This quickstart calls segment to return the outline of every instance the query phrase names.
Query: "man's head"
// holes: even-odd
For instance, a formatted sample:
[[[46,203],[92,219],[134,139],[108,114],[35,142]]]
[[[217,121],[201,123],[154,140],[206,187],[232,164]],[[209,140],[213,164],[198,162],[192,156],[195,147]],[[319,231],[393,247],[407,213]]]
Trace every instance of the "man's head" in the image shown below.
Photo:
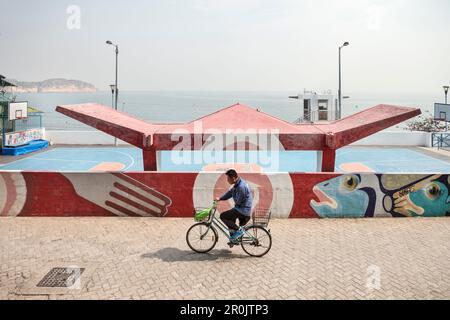
[[[232,169],[228,169],[230,170],[227,170],[225,174],[226,174],[228,183],[232,185],[236,183],[238,181],[239,177],[236,171],[237,170]]]

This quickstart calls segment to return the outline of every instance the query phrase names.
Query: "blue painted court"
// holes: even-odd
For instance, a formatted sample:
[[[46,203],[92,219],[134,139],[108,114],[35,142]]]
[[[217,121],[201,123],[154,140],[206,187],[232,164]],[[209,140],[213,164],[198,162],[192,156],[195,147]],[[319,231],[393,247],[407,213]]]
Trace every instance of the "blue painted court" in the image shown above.
[[[39,171],[78,172],[95,171],[143,171],[142,153],[140,149],[132,147],[93,147],[75,148],[61,147],[39,153],[17,160],[11,157],[11,162],[0,166],[0,170]],[[313,151],[286,151],[275,153],[245,151],[231,152],[176,152],[162,151],[159,156],[159,171],[178,172],[199,171],[206,168],[214,171],[214,164],[229,163],[256,163],[263,171],[306,172],[316,172],[317,153]],[[446,173],[450,172],[450,160],[440,159],[429,154],[408,148],[358,147],[347,147],[338,150],[336,158],[336,172],[358,172],[369,171],[386,173],[391,172],[415,172]]]
[[[143,170],[142,150],[135,148],[92,148],[88,147],[84,148],[55,148],[51,150],[31,155],[27,157],[4,165],[0,165],[0,170],[42,171],[55,171],[68,172],[91,171],[138,171]]]

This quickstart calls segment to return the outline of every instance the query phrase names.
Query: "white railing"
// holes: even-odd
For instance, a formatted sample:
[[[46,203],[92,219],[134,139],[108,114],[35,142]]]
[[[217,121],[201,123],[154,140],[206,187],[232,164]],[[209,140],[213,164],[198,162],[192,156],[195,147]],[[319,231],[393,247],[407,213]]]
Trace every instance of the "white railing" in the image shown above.
[[[333,121],[337,119],[336,110],[316,110],[314,111],[309,113],[305,113],[303,117],[300,117],[293,122],[297,124],[306,122],[307,123],[322,121]]]

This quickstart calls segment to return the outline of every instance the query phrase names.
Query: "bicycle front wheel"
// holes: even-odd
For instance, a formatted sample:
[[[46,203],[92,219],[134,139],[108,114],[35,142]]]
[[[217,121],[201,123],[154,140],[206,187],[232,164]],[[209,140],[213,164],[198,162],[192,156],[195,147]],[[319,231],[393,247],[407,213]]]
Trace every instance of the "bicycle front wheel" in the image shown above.
[[[208,231],[208,223],[203,222],[192,225],[187,232],[186,236],[186,240],[189,247],[194,251],[198,253],[206,253],[213,249],[216,244],[218,240],[218,234],[214,227],[211,226]]]
[[[246,231],[241,240],[241,244],[242,248],[245,252],[251,256],[257,257],[261,257],[268,253],[272,245],[272,241],[270,233],[264,228],[260,226],[255,226],[253,225],[246,228]]]

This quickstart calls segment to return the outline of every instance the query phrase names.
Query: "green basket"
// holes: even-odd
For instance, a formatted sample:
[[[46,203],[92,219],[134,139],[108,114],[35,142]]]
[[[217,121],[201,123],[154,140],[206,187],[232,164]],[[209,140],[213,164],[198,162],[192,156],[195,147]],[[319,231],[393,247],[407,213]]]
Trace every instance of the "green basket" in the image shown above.
[[[212,209],[213,208],[196,208],[194,214],[195,212],[194,220],[198,222],[202,221],[208,218],[209,215]]]

